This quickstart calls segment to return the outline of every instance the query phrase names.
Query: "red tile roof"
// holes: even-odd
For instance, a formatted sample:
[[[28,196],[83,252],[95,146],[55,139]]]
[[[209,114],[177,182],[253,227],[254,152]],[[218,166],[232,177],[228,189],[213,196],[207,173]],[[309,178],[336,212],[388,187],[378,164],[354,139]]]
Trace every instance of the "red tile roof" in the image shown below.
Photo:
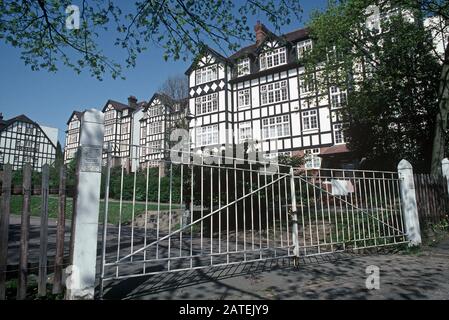
[[[323,152],[319,155],[331,155],[345,153],[352,152],[347,148],[346,144],[338,144],[340,145],[335,145],[328,148]]]

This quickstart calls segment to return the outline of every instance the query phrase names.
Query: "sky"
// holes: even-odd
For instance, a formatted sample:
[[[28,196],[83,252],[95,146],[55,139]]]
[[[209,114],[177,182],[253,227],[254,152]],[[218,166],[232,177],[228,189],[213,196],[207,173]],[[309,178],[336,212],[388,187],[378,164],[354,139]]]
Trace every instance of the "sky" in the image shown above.
[[[91,76],[87,71],[78,75],[70,68],[63,66],[55,73],[50,73],[44,70],[38,71],[32,71],[29,66],[25,66],[19,55],[19,50],[0,42],[0,102],[0,111],[6,120],[7,119],[23,114],[42,125],[59,128],[59,140],[63,147],[67,120],[74,110],[83,110],[93,108],[101,110],[108,99],[127,103],[127,98],[131,95],[137,96],[138,100],[149,100],[168,76],[183,74],[190,65],[191,61],[176,61],[163,59],[163,52],[160,48],[153,46],[138,57],[136,68],[130,69],[124,69],[125,80],[118,79],[114,80],[107,74],[102,82]],[[303,8],[302,20],[293,22],[281,29],[282,33],[288,32],[304,26],[308,19],[310,12],[316,9],[321,9],[325,7],[327,0],[299,0]],[[258,19],[264,24],[263,17],[257,16],[248,17],[249,25],[254,25]]]

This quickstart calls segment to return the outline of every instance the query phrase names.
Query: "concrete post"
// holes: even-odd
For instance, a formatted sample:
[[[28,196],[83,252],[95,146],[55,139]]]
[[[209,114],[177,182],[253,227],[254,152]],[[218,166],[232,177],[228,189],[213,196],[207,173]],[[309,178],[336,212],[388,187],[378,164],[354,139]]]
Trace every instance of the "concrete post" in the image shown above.
[[[104,114],[96,109],[92,109],[85,112],[81,121],[80,151],[79,163],[78,167],[79,173],[79,178],[77,188],[76,210],[77,214],[74,222],[73,239],[73,249],[71,258],[72,264],[68,269],[67,290],[66,299],[71,300],[94,299],[96,271],[99,212],[102,158],[104,135]]]
[[[409,241],[410,241],[409,246],[416,246],[421,244],[421,238],[419,220],[417,206],[415,189],[412,165],[406,160],[401,160],[398,166],[398,172],[400,184],[401,199],[403,212],[404,222],[405,220],[406,234]]]
[[[447,181],[448,191],[449,193],[449,160],[446,158],[445,157],[442,161],[442,171],[443,175],[446,179]]]

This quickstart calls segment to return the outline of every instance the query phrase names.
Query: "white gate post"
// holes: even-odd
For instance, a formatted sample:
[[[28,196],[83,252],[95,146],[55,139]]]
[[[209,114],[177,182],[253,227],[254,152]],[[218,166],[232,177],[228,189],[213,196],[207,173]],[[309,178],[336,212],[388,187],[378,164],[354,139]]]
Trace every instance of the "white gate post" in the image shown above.
[[[446,158],[445,157],[442,161],[442,171],[443,175],[446,179],[447,181],[448,191],[449,193],[449,160]]]
[[[291,203],[292,227],[292,240],[294,248],[293,251],[294,256],[298,258],[299,256],[299,247],[298,226],[297,208],[296,199],[296,195],[294,177],[294,171],[293,167],[290,167],[290,176],[291,198]]]
[[[406,233],[408,240],[410,241],[409,246],[416,246],[421,244],[421,238],[419,220],[418,212],[417,207],[415,187],[414,183],[413,170],[412,165],[408,161],[403,159],[398,165],[398,172],[400,184],[400,190],[404,221],[405,221]]]
[[[75,230],[72,230],[73,244],[73,252],[71,252],[71,259],[72,263],[66,285],[67,287],[66,299],[73,300],[90,299],[94,298],[96,271],[97,254],[98,226],[100,199],[101,172],[104,135],[104,114],[97,110],[92,109],[85,111],[81,121],[80,148],[80,153],[79,162],[77,167],[79,176],[77,188],[76,214],[76,218],[73,224]]]

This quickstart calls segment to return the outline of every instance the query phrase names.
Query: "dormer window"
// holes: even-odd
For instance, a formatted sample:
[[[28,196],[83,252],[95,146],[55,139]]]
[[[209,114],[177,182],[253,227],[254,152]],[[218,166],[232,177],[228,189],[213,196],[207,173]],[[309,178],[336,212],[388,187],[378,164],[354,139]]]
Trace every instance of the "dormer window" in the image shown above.
[[[245,58],[241,60],[240,60],[237,65],[237,72],[238,76],[242,76],[246,75],[250,73],[250,60],[249,58]]]
[[[212,81],[217,80],[218,76],[218,74],[217,65],[211,65],[213,66],[209,66],[201,68],[196,70],[196,85],[198,85]]]
[[[281,65],[286,63],[286,47],[282,47],[277,49],[271,50],[265,52],[260,55],[260,70],[268,69],[276,66]]]
[[[304,58],[306,54],[310,52],[312,49],[312,40],[309,39],[309,40],[302,41],[297,44],[298,58],[300,60]]]

